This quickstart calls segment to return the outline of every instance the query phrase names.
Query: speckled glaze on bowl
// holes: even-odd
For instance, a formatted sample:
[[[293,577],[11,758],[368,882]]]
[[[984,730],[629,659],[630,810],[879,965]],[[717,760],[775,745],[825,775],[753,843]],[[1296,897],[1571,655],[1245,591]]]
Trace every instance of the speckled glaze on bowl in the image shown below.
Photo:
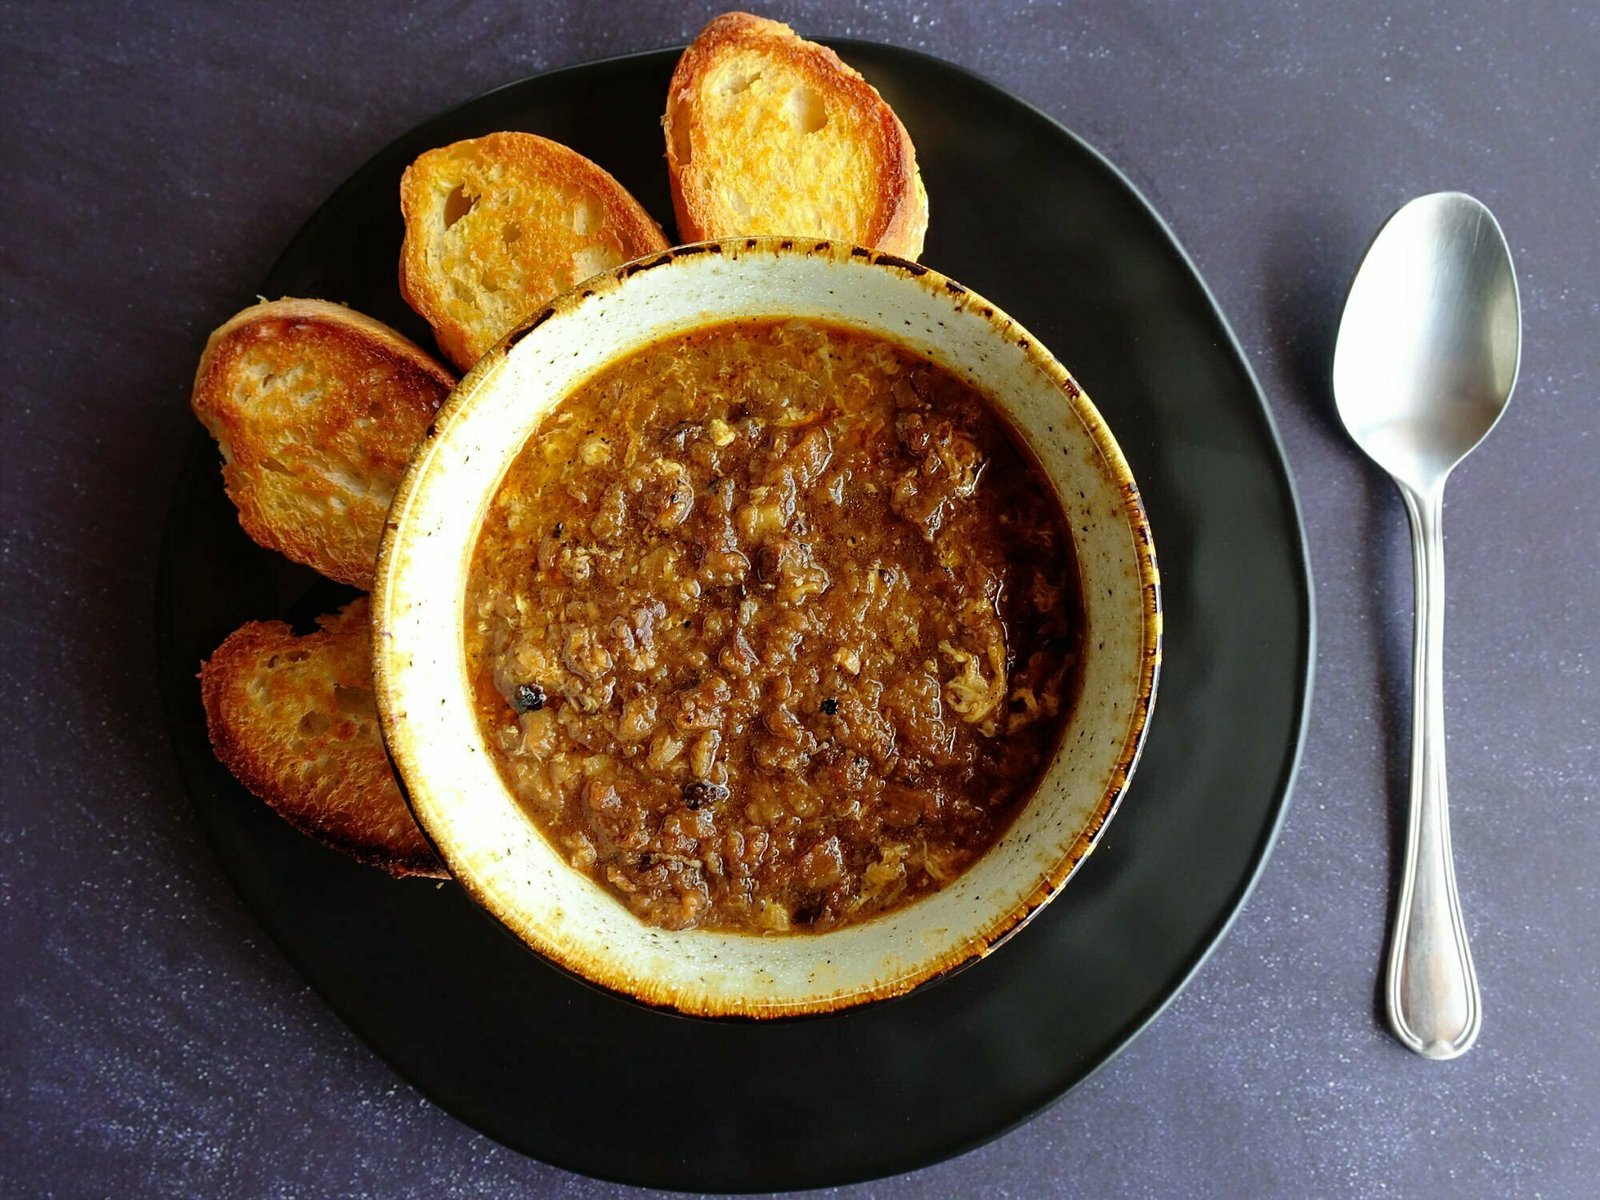
[[[917,264],[858,248],[792,239],[743,239],[678,248],[598,276],[530,317],[474,367],[442,410],[397,493],[382,548],[374,597],[374,667],[383,733],[417,818],[458,882],[477,902],[537,952],[592,982],[645,1002],[694,1015],[768,1017],[831,1011],[897,995],[989,953],[1048,903],[1094,846],[1125,790],[1142,745],[1160,668],[1161,610],[1153,546],[1136,485],[1108,428],[1065,369],[1013,320],[957,283]],[[966,873],[932,896],[867,922],[824,933],[757,935],[662,930],[644,923],[551,848],[506,787],[486,747],[472,704],[464,650],[465,580],[481,521],[505,471],[547,411],[598,369],[665,336],[724,320],[785,316],[818,318],[891,338],[973,381],[1006,414],[1053,482],[1075,535],[1086,620],[1080,698],[1037,788],[1004,837]]]

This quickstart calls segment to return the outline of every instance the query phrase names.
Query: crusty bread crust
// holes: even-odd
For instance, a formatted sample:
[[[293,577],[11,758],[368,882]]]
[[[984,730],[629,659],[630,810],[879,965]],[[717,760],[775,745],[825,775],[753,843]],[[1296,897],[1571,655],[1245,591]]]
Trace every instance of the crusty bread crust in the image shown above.
[[[202,667],[200,678],[210,738],[218,758],[243,784],[299,830],[343,853],[396,875],[448,876],[404,802],[381,742],[373,692],[368,600],[361,596],[337,614],[320,619],[321,631],[297,638],[283,622],[251,622],[230,635]]]
[[[464,371],[536,307],[595,274],[668,247],[665,237],[637,200],[603,169],[566,146],[529,133],[501,132],[448,145],[421,155],[403,174],[399,196],[406,230],[400,258],[400,289],[407,302],[429,322],[444,355]]]
[[[829,49],[798,37],[789,25],[733,11],[711,21],[683,53],[672,76],[663,122],[673,202],[680,237],[686,241],[753,235],[787,235],[831,238],[877,249],[913,260],[920,255],[928,222],[927,200],[910,136],[887,103],[864,78]]]
[[[247,307],[211,334],[197,369],[192,400],[194,412],[217,440],[222,453],[224,485],[245,531],[256,541],[343,583],[370,588],[384,521],[396,487],[430,421],[454,385],[454,375],[422,350],[388,327],[348,308],[319,300],[285,299]]]

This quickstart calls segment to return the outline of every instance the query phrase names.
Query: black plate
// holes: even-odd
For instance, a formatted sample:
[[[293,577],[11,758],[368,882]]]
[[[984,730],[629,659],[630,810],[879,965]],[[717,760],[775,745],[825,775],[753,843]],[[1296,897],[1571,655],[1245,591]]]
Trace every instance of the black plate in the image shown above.
[[[923,260],[983,293],[1028,326],[1073,371],[1108,419],[1143,489],[1163,577],[1167,632],[1160,694],[1136,782],[1098,851],[1048,910],[992,958],[903,999],[843,1015],[770,1024],[697,1021],[649,1010],[584,986],[523,948],[450,886],[391,881],[302,839],[239,788],[209,753],[194,675],[196,663],[246,618],[308,615],[341,599],[340,591],[247,542],[222,492],[214,449],[198,437],[170,512],[159,601],[164,692],[176,746],[201,820],[245,901],[326,1001],[404,1077],[447,1111],[508,1145],[554,1164],[608,1179],[686,1189],[769,1190],[842,1183],[916,1168],[971,1148],[1027,1118],[1103,1064],[1172,999],[1228,927],[1268,855],[1298,760],[1314,643],[1310,582],[1293,488],[1264,402],[1231,333],[1183,251],[1131,185],[1079,139],[997,87],[938,60],[875,44],[840,43],[840,50],[878,86],[912,130],[930,196],[932,225]],[[664,51],[558,71],[502,88],[427,122],[360,169],[297,235],[260,291],[344,300],[429,344],[427,331],[397,294],[398,175],[422,150],[498,129],[529,129],[574,146],[610,170],[671,229],[658,118],[675,53]]]

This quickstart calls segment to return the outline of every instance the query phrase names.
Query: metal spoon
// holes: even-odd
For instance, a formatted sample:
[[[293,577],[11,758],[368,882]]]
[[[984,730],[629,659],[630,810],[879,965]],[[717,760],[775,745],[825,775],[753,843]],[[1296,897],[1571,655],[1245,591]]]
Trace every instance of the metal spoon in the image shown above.
[[[1494,427],[1510,399],[1518,371],[1521,338],[1519,296],[1509,251],[1493,214],[1472,196],[1448,192],[1423,196],[1400,208],[1377,235],[1354,279],[1341,322],[1333,364],[1333,386],[1339,415],[1355,443],[1394,478],[1405,502],[1412,533],[1416,592],[1410,808],[1402,885],[1393,923],[1386,987],[1388,1019],[1395,1035],[1412,1050],[1431,1059],[1451,1059],[1470,1049],[1481,1027],[1480,996],[1457,897],[1448,826],[1442,693],[1444,595],[1441,520],[1444,483],[1452,470]]]

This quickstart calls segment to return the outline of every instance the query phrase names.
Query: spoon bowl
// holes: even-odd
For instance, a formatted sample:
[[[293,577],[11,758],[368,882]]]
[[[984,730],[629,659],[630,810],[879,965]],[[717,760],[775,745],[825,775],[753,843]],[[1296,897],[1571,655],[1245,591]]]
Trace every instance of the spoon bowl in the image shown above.
[[[1506,408],[1515,384],[1520,354],[1519,296],[1509,251],[1498,223],[1485,205],[1464,193],[1445,192],[1423,196],[1405,205],[1386,223],[1366,255],[1352,285],[1339,332],[1333,364],[1334,394],[1340,417],[1355,443],[1397,479],[1422,491],[1439,482],[1490,432]]]
[[[1454,879],[1448,820],[1442,690],[1444,593],[1441,524],[1443,487],[1452,469],[1484,439],[1503,414],[1515,385],[1520,356],[1520,302],[1510,254],[1499,225],[1487,208],[1467,194],[1446,192],[1423,196],[1402,207],[1379,232],[1356,274],[1342,319],[1332,367],[1336,409],[1355,443],[1394,478],[1402,494],[1412,531],[1416,609],[1413,687],[1411,798],[1401,888],[1393,918],[1385,993],[1390,1027],[1406,1046],[1427,1058],[1452,1059],[1471,1047],[1481,1026],[1481,1002]]]

